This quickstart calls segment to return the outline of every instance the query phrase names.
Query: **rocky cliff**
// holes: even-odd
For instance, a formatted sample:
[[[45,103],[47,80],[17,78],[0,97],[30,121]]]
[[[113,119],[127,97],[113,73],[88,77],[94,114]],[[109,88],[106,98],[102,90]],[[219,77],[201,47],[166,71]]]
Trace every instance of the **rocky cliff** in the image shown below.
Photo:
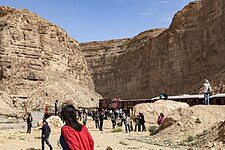
[[[89,69],[88,71],[87,63],[80,49],[78,42],[70,37],[60,28],[55,25],[50,23],[46,20],[41,18],[35,14],[23,9],[17,9],[6,7],[0,7],[0,85],[1,95],[7,95],[11,98],[4,102],[11,106],[16,108],[20,107],[37,108],[41,108],[48,104],[49,106],[54,105],[54,102],[57,98],[61,102],[66,99],[72,99],[77,106],[89,107],[90,106],[96,106],[97,100],[99,99],[100,95],[95,92],[95,88],[91,76]]]
[[[225,70],[224,54],[225,42],[225,24],[223,20],[225,19],[225,2],[222,0],[205,0],[192,2],[175,15],[169,29],[157,29],[144,32],[130,39],[126,39],[98,42],[81,43],[81,48],[84,53],[93,76],[97,91],[107,98],[118,97],[125,98],[150,98],[159,95],[162,91],[172,95],[187,93],[198,93],[203,83],[203,79],[206,78],[211,82],[214,92],[225,92],[225,76],[224,78]]]

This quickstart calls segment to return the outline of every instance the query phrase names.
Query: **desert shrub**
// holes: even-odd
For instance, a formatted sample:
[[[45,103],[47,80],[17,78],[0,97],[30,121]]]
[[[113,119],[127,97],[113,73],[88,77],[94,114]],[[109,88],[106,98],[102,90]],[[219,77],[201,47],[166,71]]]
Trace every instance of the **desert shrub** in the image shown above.
[[[113,129],[112,132],[122,132],[122,128],[118,127],[117,127]]]
[[[194,137],[192,136],[188,136],[188,139],[187,137],[186,142],[190,143],[190,142],[194,141]]]
[[[195,138],[196,137],[194,137],[190,135],[184,140],[179,144],[186,146],[192,146],[196,144],[196,142],[194,142]]]
[[[157,131],[158,127],[156,126],[150,126],[148,129],[148,130],[150,133],[150,135],[153,135],[157,133]]]

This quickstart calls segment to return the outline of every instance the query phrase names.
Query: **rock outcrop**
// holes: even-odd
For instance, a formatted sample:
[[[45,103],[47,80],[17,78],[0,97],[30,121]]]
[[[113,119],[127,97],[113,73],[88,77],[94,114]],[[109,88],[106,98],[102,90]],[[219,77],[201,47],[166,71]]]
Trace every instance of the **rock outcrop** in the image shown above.
[[[101,96],[95,92],[95,88],[91,76],[89,69],[88,71],[87,63],[79,47],[79,43],[70,37],[60,28],[55,25],[50,23],[46,20],[41,18],[35,14],[23,9],[16,9],[2,6],[4,7],[0,7],[0,90],[7,93],[11,99],[5,102],[12,107],[18,107],[19,105],[24,108],[41,109],[47,104],[51,106],[54,105],[54,101],[57,99],[61,102],[66,99],[73,99],[76,106],[89,107],[96,106],[98,100]]]
[[[225,19],[225,4],[223,0],[205,0],[192,2],[175,15],[169,29],[158,29],[147,31],[133,38],[109,41],[82,43],[80,44],[92,73],[97,92],[101,93],[105,98],[120,97],[124,99],[135,98],[151,98],[157,96],[162,92],[166,92],[170,95],[174,95],[187,93],[191,94],[198,93],[203,83],[204,78],[208,79],[213,87],[213,92],[225,92],[225,64],[223,60],[225,55],[224,51],[225,45],[225,24],[223,20]]]

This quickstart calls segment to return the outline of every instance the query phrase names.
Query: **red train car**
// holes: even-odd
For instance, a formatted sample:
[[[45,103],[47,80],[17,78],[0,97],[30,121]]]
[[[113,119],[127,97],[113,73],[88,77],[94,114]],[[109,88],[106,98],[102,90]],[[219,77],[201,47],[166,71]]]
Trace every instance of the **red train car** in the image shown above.
[[[99,108],[109,109],[122,108],[132,108],[136,105],[142,103],[148,103],[153,102],[156,100],[148,99],[133,99],[123,100],[119,98],[115,98],[111,99],[100,99],[99,102]]]

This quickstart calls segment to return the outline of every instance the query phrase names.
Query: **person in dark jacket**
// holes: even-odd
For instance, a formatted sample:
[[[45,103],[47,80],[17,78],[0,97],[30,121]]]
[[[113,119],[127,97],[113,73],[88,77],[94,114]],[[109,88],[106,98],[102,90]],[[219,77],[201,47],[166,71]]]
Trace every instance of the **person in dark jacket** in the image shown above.
[[[142,127],[142,132],[145,131],[146,131],[145,122],[144,114],[143,113],[139,113],[140,120],[139,118],[141,129]]]
[[[45,146],[44,142],[49,146],[50,150],[54,150],[53,149],[49,141],[49,136],[51,132],[51,130],[46,120],[43,120],[42,133],[42,150],[44,150],[44,144]]]
[[[105,113],[104,109],[101,110],[103,111],[101,111],[99,116],[100,122],[99,130],[102,131],[103,131],[103,125]]]
[[[27,119],[27,133],[31,133],[31,130],[33,119],[31,115],[31,113],[29,113]]]

